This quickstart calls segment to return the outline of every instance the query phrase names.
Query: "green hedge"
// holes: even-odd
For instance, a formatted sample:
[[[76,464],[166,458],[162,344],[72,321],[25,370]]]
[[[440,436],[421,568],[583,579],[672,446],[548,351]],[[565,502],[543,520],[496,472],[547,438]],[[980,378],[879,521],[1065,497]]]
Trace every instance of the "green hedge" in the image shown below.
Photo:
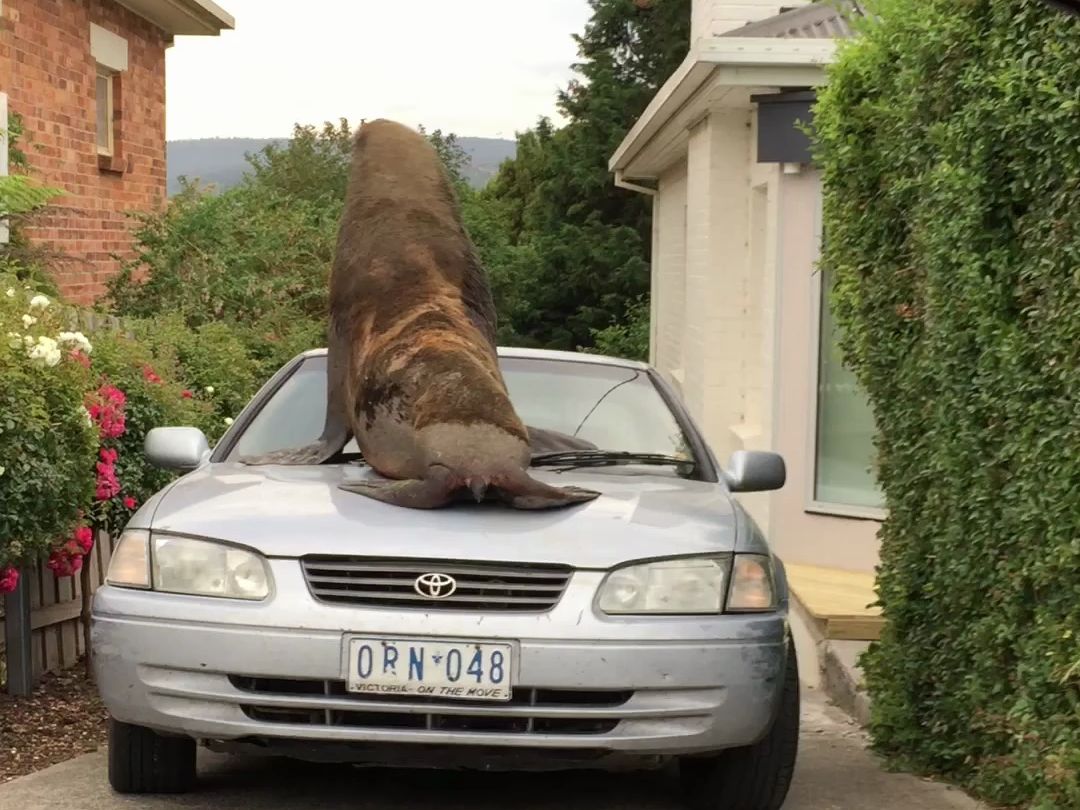
[[[879,430],[880,477],[888,501],[878,588],[888,628],[864,660],[873,703],[872,732],[879,749],[919,769],[949,775],[997,802],[1045,808],[1080,808],[1080,213],[1080,21],[1036,0],[884,0],[870,5],[878,18],[842,51],[817,106],[815,123],[826,190],[824,264],[837,280],[833,293],[847,358],[870,395]]]

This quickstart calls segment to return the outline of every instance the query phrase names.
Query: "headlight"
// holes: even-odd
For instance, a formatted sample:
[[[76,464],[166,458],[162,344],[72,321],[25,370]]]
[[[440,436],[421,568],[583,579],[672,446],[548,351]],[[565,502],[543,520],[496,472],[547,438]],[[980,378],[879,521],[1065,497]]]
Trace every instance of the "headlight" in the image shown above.
[[[713,614],[722,612],[730,556],[675,559],[631,566],[612,571],[601,586],[598,604],[601,611],[608,614]]]
[[[114,553],[106,580],[109,584],[124,587],[150,588],[162,592],[258,601],[267,598],[270,590],[270,577],[264,558],[253,552],[213,541],[154,534],[150,538],[145,531],[128,531],[122,535]]]
[[[150,588],[149,533],[142,530],[125,530],[114,547],[105,580],[108,584],[120,587],[139,588],[146,589]]]
[[[599,589],[598,608],[608,615],[677,615],[720,614],[724,612],[761,612],[775,610],[776,603],[771,561],[767,556],[748,554],[673,559],[629,566],[610,572]]]
[[[735,555],[726,609],[730,612],[749,612],[768,611],[776,608],[776,597],[771,562],[768,556],[749,554],[739,554]]]

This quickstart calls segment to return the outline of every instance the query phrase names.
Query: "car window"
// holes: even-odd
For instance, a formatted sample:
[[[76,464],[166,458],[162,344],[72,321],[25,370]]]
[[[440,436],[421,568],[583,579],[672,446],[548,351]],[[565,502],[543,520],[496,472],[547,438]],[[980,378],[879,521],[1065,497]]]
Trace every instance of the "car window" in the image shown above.
[[[322,432],[325,415],[326,399],[326,363],[324,358],[308,358],[301,365],[269,399],[246,428],[230,453],[230,458],[234,459],[240,456],[257,455],[276,450],[307,445],[317,439]]]
[[[691,450],[674,415],[648,375],[633,368],[570,361],[500,357],[500,365],[512,402],[520,417],[530,427],[552,430],[588,441],[601,450],[652,453],[692,458]],[[228,455],[232,460],[242,455],[255,455],[289,447],[303,446],[317,439],[323,427],[326,391],[326,357],[309,357],[271,397],[246,428]],[[355,439],[345,450],[357,452]]]
[[[647,374],[637,369],[571,361],[502,358],[501,366],[513,405],[527,426],[552,430],[587,440],[602,450],[653,453],[691,457],[676,419]]]

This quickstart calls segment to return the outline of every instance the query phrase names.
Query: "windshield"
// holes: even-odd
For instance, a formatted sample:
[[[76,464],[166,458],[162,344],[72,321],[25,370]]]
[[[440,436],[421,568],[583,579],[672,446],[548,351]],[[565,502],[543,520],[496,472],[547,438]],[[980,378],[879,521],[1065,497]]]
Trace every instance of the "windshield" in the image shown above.
[[[555,431],[585,440],[603,451],[670,456],[693,460],[693,454],[676,418],[649,376],[634,368],[583,362],[503,357],[499,361],[515,410],[528,427]],[[244,431],[229,453],[230,460],[310,443],[320,435],[323,425],[326,390],[326,357],[305,358],[298,370],[274,393]],[[354,439],[345,450],[358,452]]]

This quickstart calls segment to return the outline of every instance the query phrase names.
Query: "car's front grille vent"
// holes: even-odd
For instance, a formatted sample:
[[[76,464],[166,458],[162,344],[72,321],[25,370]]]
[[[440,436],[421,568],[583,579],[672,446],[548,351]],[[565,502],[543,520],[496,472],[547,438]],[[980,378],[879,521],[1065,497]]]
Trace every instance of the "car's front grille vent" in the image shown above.
[[[304,698],[305,706],[241,705],[244,714],[254,721],[275,724],[329,726],[376,729],[510,734],[601,735],[613,731],[620,721],[619,709],[633,697],[633,691],[516,689],[510,702],[471,701],[411,696],[375,696],[347,693],[344,681],[275,679],[229,676],[230,684],[244,693],[282,698],[287,696]],[[356,705],[356,709],[342,708],[342,701]]]
[[[313,595],[319,600],[332,603],[397,608],[421,608],[427,610],[489,611],[537,613],[549,611],[559,602],[573,571],[567,566],[378,559],[345,557],[309,556],[301,559],[304,576]]]

